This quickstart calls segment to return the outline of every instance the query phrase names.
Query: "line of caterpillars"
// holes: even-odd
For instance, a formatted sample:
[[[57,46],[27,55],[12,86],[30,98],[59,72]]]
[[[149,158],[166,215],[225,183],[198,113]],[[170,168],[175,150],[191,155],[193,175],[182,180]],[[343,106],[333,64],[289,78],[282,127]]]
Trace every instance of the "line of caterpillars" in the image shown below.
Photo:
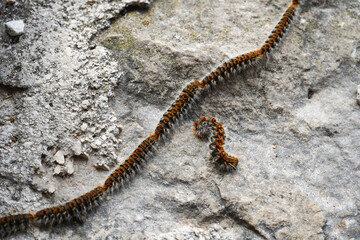
[[[13,215],[11,214],[3,216],[0,220],[0,236],[5,236],[25,227],[30,223],[51,224],[64,220],[74,218],[80,218],[98,204],[104,195],[119,186],[138,170],[148,154],[164,134],[168,130],[173,126],[175,122],[181,118],[191,103],[201,90],[208,86],[216,84],[220,80],[225,79],[232,73],[238,72],[266,57],[278,44],[282,38],[294,16],[300,0],[293,0],[291,4],[283,15],[280,21],[270,35],[263,46],[258,49],[231,59],[221,65],[201,80],[202,81],[195,80],[186,86],[175,101],[162,117],[153,134],[146,138],[124,162],[110,174],[103,186],[99,186],[89,192],[66,203],[61,205],[43,209],[34,214],[30,213]],[[210,145],[212,156],[216,158],[218,163],[235,168],[238,162],[237,158],[228,155],[223,149],[223,143],[225,136],[221,136],[223,130],[221,125],[222,131],[218,131],[217,136]],[[211,127],[220,129],[220,127],[216,121],[203,118],[195,125],[205,124]]]

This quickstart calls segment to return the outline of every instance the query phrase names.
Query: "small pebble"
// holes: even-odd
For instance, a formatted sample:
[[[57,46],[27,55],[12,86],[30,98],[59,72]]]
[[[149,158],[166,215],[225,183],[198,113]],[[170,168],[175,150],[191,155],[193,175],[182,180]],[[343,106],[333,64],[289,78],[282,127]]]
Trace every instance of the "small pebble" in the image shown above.
[[[47,191],[50,195],[51,194],[55,193],[56,189],[56,187],[55,186],[51,184],[51,186],[50,184]]]
[[[54,156],[54,158],[55,162],[56,162],[61,165],[63,165],[65,162],[64,155],[62,151],[60,149]]]
[[[89,145],[95,150],[99,149],[101,145],[101,140],[99,139],[97,139],[92,143]]]
[[[85,110],[89,108],[90,106],[90,102],[87,100],[83,100],[85,101],[82,101],[81,107]]]
[[[66,171],[68,175],[72,175],[74,172],[74,167],[73,162],[72,160],[68,160],[66,164]]]
[[[83,153],[79,155],[79,157],[85,160],[89,160],[89,155],[87,153]]]
[[[24,26],[25,26],[23,21],[21,20],[13,20],[15,21],[10,21],[6,23],[5,24],[5,28],[7,33],[11,36],[13,36],[13,37],[22,35],[24,32]]]
[[[54,175],[60,175],[60,174],[62,171],[62,167],[60,166],[56,166],[54,170]]]
[[[84,133],[87,129],[88,125],[85,123],[83,123],[80,128],[81,128],[81,129]]]
[[[82,152],[82,146],[80,141],[78,140],[77,140],[72,147],[72,149],[74,153],[74,155],[79,156]]]

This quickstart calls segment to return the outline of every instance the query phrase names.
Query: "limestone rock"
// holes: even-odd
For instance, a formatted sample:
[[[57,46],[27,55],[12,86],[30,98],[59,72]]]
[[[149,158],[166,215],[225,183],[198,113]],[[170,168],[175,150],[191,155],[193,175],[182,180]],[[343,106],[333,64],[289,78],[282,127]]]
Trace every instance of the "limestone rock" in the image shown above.
[[[24,33],[24,29],[25,25],[23,21],[24,20],[13,20],[15,21],[10,21],[6,23],[5,24],[5,28],[7,33],[11,36],[13,36],[13,37],[22,35]]]
[[[72,148],[72,149],[74,153],[74,155],[78,156],[82,154],[82,146],[80,141],[79,140],[75,141],[75,142]]]
[[[107,197],[96,210],[88,215],[84,223],[57,224],[50,228],[32,227],[11,237],[15,239],[290,239],[358,239],[360,234],[359,206],[360,112],[354,94],[359,82],[359,21],[360,3],[356,1],[316,1],[302,1],[300,9],[282,44],[266,61],[207,90],[194,103],[192,108],[163,141],[134,178],[119,191]],[[221,1],[190,0],[148,1],[48,1],[34,0],[27,6],[23,0],[6,9],[0,20],[5,22],[14,17],[22,18],[26,23],[26,34],[19,41],[4,34],[0,36],[0,122],[0,132],[1,194],[0,215],[16,209],[20,212],[32,212],[69,201],[102,184],[113,169],[126,159],[145,137],[152,133],[163,114],[189,81],[200,78],[228,59],[261,46],[291,1],[287,0]],[[224,124],[227,137],[225,150],[241,159],[237,171],[220,172],[209,158],[209,144],[193,137],[192,123],[203,115],[216,118]],[[59,148],[67,158],[61,166],[51,158]],[[15,122],[7,121],[15,115]]]
[[[66,171],[68,175],[72,175],[74,172],[74,164],[72,160],[68,159],[66,163]]]
[[[64,165],[65,161],[64,154],[60,149],[59,152],[58,150],[54,156],[54,158],[55,162],[61,165]]]

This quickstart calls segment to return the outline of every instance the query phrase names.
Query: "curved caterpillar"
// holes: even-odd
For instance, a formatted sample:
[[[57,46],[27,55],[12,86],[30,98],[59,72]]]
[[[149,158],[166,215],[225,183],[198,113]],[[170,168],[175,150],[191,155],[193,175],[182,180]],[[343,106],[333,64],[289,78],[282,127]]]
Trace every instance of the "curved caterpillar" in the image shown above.
[[[279,43],[288,28],[301,0],[293,0],[281,19],[267,39],[262,47],[256,50],[240,55],[225,62],[214,70],[200,81],[194,80],[184,88],[177,99],[163,115],[154,132],[142,142],[124,162],[110,174],[103,185],[97,187],[89,192],[66,203],[61,205],[43,209],[34,214],[30,213],[13,215],[9,214],[0,218],[0,236],[5,236],[25,227],[31,223],[38,222],[45,225],[73,218],[79,218],[98,204],[104,195],[110,192],[120,185],[136,172],[154,146],[161,138],[185,112],[194,99],[202,89],[217,82],[222,79],[226,78],[231,74],[255,63],[267,56]],[[203,136],[203,127],[208,127],[214,131],[210,148],[212,151],[212,156],[215,157],[217,162],[227,167],[236,168],[238,163],[238,159],[229,155],[223,150],[223,146],[225,138],[222,125],[217,123],[215,119],[202,118],[199,122],[195,123],[196,133],[199,136]]]
[[[238,158],[231,156],[224,151],[223,146],[225,142],[225,134],[224,129],[222,124],[218,123],[216,119],[214,118],[209,119],[203,116],[200,120],[194,123],[194,131],[196,136],[200,138],[209,137],[211,142],[209,146],[210,150],[212,150],[211,155],[216,161],[218,163],[226,168],[229,167],[235,169],[238,164]],[[209,136],[212,129],[213,135]]]

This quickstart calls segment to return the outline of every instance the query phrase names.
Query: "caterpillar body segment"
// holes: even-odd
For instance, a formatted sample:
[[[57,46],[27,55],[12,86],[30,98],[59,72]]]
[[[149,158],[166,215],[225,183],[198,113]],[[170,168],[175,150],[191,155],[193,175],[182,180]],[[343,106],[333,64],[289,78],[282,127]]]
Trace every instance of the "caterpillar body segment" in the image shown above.
[[[211,155],[217,163],[226,168],[230,168],[235,169],[238,164],[238,158],[232,156],[226,153],[223,146],[225,142],[226,135],[225,134],[224,129],[222,124],[217,122],[216,118],[210,118],[202,117],[200,120],[194,123],[194,131],[196,136],[200,138],[208,137],[210,139],[210,143],[209,147],[211,151]]]
[[[0,237],[4,237],[17,231],[25,228],[29,225],[28,224],[32,222],[34,218],[33,214],[29,213],[25,213],[27,214],[19,214],[11,215],[13,214],[6,215],[0,218]]]

